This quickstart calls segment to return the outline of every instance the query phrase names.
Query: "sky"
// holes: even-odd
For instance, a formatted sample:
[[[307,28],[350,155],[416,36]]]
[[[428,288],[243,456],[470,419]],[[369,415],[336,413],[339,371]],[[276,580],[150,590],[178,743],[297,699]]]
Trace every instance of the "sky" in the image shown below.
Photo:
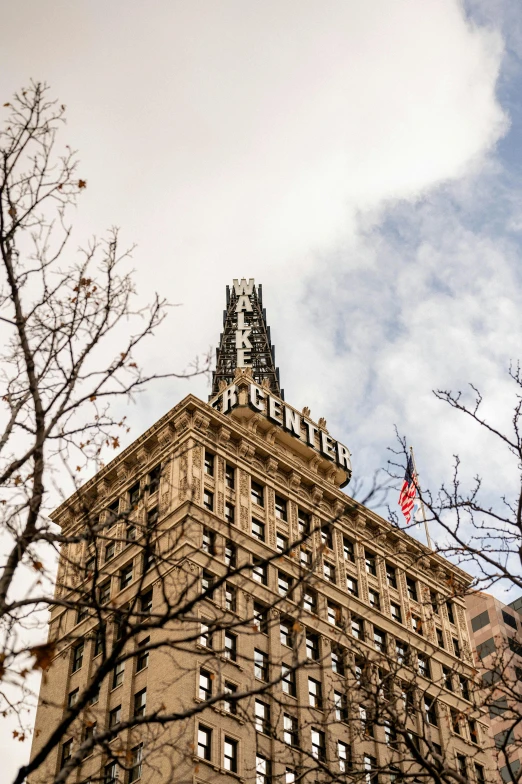
[[[68,123],[60,138],[81,153],[81,174],[88,182],[76,213],[71,259],[77,246],[117,224],[124,244],[136,244],[133,259],[139,301],[147,301],[156,290],[177,305],[139,358],[149,370],[181,370],[218,343],[227,284],[239,276],[261,283],[286,400],[297,408],[309,405],[313,418],[326,417],[331,434],[351,448],[355,475],[363,477],[388,461],[396,427],[414,445],[422,483],[433,487],[451,475],[452,455],[461,454],[466,478],[481,472],[490,492],[513,487],[514,476],[502,452],[433,397],[432,389],[466,389],[471,381],[484,393],[486,412],[507,426],[515,393],[506,368],[520,357],[522,200],[522,15],[518,0],[393,0],[312,2],[308,0],[136,1],[2,0],[0,105],[31,78],[48,82],[54,95],[67,106]],[[200,378],[157,383],[125,410],[131,425],[129,443],[190,391],[206,400],[210,382]],[[22,753],[4,740],[13,764]]]

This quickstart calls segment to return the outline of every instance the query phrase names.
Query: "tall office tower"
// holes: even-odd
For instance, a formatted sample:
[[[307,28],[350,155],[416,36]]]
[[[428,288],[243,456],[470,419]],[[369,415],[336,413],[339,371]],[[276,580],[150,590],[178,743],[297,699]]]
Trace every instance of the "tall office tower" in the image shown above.
[[[522,693],[520,689],[522,678],[522,602],[520,598],[506,605],[488,593],[478,591],[467,595],[466,600],[472,643],[479,666],[479,674],[483,687],[481,697],[489,712],[490,722],[490,734],[494,744],[499,770],[499,781],[510,782],[517,779],[520,774],[522,755],[522,730],[519,723],[522,712]]]
[[[242,781],[258,784],[352,780],[367,782],[414,781],[421,757],[431,765],[456,767],[465,779],[480,784],[490,780],[490,760],[485,750],[487,722],[471,700],[472,660],[463,600],[449,594],[470,584],[465,573],[343,492],[351,476],[350,451],[329,433],[324,419],[313,420],[307,407],[299,410],[283,401],[259,289],[250,281],[235,281],[227,305],[211,400],[206,403],[189,394],[56,511],[54,518],[69,539],[62,550],[49,634],[55,656],[42,684],[32,756],[43,755],[50,738],[56,740],[30,784],[48,784],[65,771],[73,782],[168,784]]]

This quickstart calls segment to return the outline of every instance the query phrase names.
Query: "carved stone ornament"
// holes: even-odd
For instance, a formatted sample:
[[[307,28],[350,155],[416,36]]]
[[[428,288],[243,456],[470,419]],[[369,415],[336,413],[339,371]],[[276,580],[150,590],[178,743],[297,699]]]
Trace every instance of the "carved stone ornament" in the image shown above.
[[[309,461],[308,463],[310,470],[317,474],[318,468],[320,464],[320,459],[318,456],[313,456]]]
[[[241,439],[239,444],[238,451],[239,455],[245,459],[249,459],[253,457],[255,453],[255,448],[251,445],[244,439]]]
[[[256,435],[258,428],[260,422],[263,418],[261,414],[257,412],[251,419],[248,423],[247,428]]]
[[[311,491],[311,496],[312,500],[315,505],[319,505],[323,497],[323,493],[322,489],[316,486],[314,486]]]
[[[292,470],[289,477],[289,485],[291,489],[296,492],[300,489],[301,479],[298,473]]]
[[[306,417],[310,417],[310,408],[306,406],[305,406],[302,411],[303,416]]]
[[[196,411],[194,415],[194,424],[196,428],[201,432],[206,432],[210,424],[211,420],[209,416],[200,411]]]
[[[332,466],[327,472],[326,475],[327,481],[328,481],[333,484],[336,484],[337,471],[335,467]]]
[[[327,426],[327,422],[325,418],[323,417],[321,417],[318,422],[318,425],[320,429],[324,430],[325,433],[328,433]]]
[[[346,504],[339,500],[336,500],[333,504],[333,512],[336,518],[338,518],[346,512]]]
[[[273,427],[267,431],[266,435],[266,439],[269,444],[273,445],[275,442],[276,437],[277,433],[277,428]]]
[[[141,445],[139,449],[137,450],[136,454],[136,458],[138,462],[138,463],[142,464],[147,462],[149,458],[149,451],[146,447],[145,445]]]
[[[225,444],[229,442],[231,437],[231,430],[225,426],[221,426],[218,430],[218,438],[220,443]]]
[[[162,428],[157,434],[158,442],[162,447],[168,444],[172,439],[174,435],[175,430],[173,424],[169,422],[169,423]]]
[[[227,381],[223,379],[220,379],[218,383],[218,389],[220,393],[224,391],[226,389],[227,385]]]
[[[271,391],[270,382],[270,380],[266,377],[262,379],[262,383],[261,385],[263,390]]]
[[[266,461],[266,471],[269,475],[273,476],[276,472],[278,467],[278,461],[271,457],[268,457]]]
[[[98,498],[101,499],[105,498],[110,492],[111,484],[105,479],[99,483],[97,488],[98,490]]]
[[[176,429],[181,433],[185,432],[190,426],[191,418],[189,413],[185,411],[179,417],[176,422]]]

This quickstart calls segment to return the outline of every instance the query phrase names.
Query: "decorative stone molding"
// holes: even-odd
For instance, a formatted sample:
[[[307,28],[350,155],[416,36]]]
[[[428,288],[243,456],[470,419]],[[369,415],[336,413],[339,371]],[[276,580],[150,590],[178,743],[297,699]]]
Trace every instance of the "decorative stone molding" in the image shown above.
[[[337,477],[337,470],[336,468],[332,466],[326,473],[326,480],[332,484],[337,485],[336,479]]]
[[[200,411],[196,410],[194,414],[193,419],[194,425],[196,429],[205,434],[210,425],[211,421],[210,417]]]
[[[266,440],[268,444],[272,445],[275,443],[277,432],[278,432],[276,427],[272,427],[267,431],[266,436]]]
[[[178,432],[182,434],[188,430],[191,424],[191,418],[190,414],[185,410],[179,417],[176,421],[175,425]]]
[[[278,467],[278,461],[270,457],[268,457],[265,462],[265,469],[266,471],[269,475],[274,476],[277,471]]]
[[[244,439],[241,439],[238,449],[238,454],[246,460],[252,459],[255,453],[255,448]]]
[[[319,457],[314,455],[308,462],[308,466],[311,471],[315,473],[318,473],[318,468],[320,464],[321,461]]]
[[[299,475],[296,471],[291,471],[289,478],[289,483],[290,489],[294,491],[294,492],[298,492],[301,484],[301,479]]]
[[[313,502],[316,506],[318,506],[322,500],[323,496],[323,490],[317,486],[313,486],[311,490],[311,498]]]
[[[305,417],[310,417],[310,408],[306,406],[302,408],[302,415]]]
[[[258,427],[260,423],[264,417],[260,413],[256,413],[250,420],[247,425],[247,429],[251,431],[252,433],[257,434]]]
[[[218,430],[218,437],[219,443],[223,444],[223,445],[227,444],[230,440],[231,436],[231,430],[225,426],[221,426]]]

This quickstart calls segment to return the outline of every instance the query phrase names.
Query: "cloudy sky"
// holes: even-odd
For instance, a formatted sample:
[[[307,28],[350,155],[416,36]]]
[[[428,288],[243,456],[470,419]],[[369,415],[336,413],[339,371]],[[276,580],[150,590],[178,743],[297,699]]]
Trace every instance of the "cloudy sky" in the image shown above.
[[[218,341],[226,286],[235,277],[252,277],[261,282],[287,401],[298,407],[310,405],[314,418],[326,416],[332,434],[352,449],[355,472],[362,476],[386,462],[396,426],[415,446],[422,479],[434,484],[449,474],[452,454],[460,451],[471,474],[479,469],[494,487],[506,481],[503,457],[432,398],[433,388],[463,389],[470,380],[484,390],[490,414],[506,422],[513,391],[505,374],[510,360],[520,357],[522,197],[520,148],[522,139],[522,14],[517,0],[384,0],[274,1],[78,0],[22,0],[17,3],[2,1],[0,104],[31,78],[47,81],[68,110],[68,124],[61,139],[79,150],[88,187],[77,210],[75,244],[118,224],[125,242],[138,244],[133,258],[140,295],[145,301],[156,289],[178,304],[143,357],[150,368],[179,370]],[[133,439],[188,392],[207,397],[207,380],[158,384],[128,410]]]

